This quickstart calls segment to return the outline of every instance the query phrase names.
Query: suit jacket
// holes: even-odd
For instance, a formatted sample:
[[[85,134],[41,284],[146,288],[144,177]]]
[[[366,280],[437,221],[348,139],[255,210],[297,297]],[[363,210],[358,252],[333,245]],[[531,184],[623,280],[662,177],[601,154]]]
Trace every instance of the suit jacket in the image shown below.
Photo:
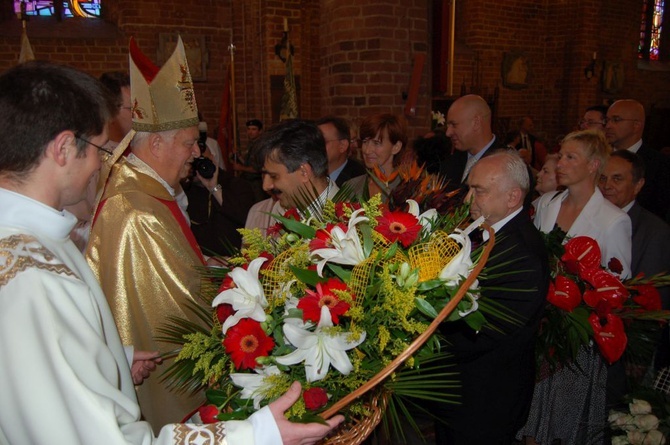
[[[605,199],[599,189],[596,187],[592,196],[570,228],[567,233],[567,238],[579,236],[588,236],[596,240],[601,250],[602,259],[601,264],[606,267],[610,259],[617,258],[621,263],[623,267],[622,277],[630,276],[631,254],[631,240],[632,232],[630,218],[620,209]],[[553,193],[547,193],[541,196],[537,206],[534,221],[536,227],[544,233],[548,233],[554,229],[561,205],[568,195],[568,189],[557,194]]]
[[[643,143],[637,153],[643,160],[645,167],[645,183],[636,200],[641,206],[662,218],[667,222],[670,222],[670,160],[665,156],[645,143]]]
[[[222,255],[230,254],[230,247],[241,248],[241,236],[237,229],[244,226],[250,208],[255,202],[254,193],[245,180],[223,170],[219,170],[218,182],[222,187],[222,204],[220,205],[214,196],[203,186],[199,183],[191,182],[183,186],[188,199],[188,207],[187,211],[191,221],[191,229],[198,243],[205,253],[209,255],[215,254]]]
[[[451,191],[466,187],[466,182],[467,178],[462,178],[468,158],[468,153],[464,151],[454,150],[445,163],[441,164],[440,176],[448,180],[447,190]],[[489,155],[502,147],[496,138],[488,149],[482,154],[482,158]],[[524,208],[528,210],[531,206],[532,198],[532,193],[527,193],[524,202]],[[531,170],[528,168],[529,179],[530,184],[529,191],[534,190],[534,186],[535,180]]]
[[[632,225],[632,260],[631,269],[634,276],[642,272],[646,276],[651,276],[658,273],[670,271],[670,226],[657,216],[642,207],[636,202],[628,212]],[[670,308],[670,285],[659,289],[665,310]]]
[[[348,180],[354,177],[366,174],[367,171],[364,165],[357,161],[349,157],[343,169],[338,176],[335,181],[335,182],[338,187],[342,187],[342,184]]]
[[[534,356],[535,334],[544,310],[549,280],[549,270],[546,248],[539,232],[533,225],[527,213],[522,211],[500,229],[496,234],[496,241],[485,269],[490,277],[480,276],[480,284],[484,298],[501,304],[513,312],[520,325],[508,324],[487,315],[489,323],[503,330],[503,334],[488,327],[476,334],[462,321],[444,323],[440,328],[450,345],[449,349],[454,355],[460,375],[462,396],[461,405],[436,408],[450,426],[446,431],[438,432],[438,436],[445,432],[447,437],[439,437],[436,444],[508,444],[526,421],[532,398],[535,376]],[[508,275],[495,277],[491,274],[510,271]],[[511,290],[503,291],[498,288],[506,288]]]

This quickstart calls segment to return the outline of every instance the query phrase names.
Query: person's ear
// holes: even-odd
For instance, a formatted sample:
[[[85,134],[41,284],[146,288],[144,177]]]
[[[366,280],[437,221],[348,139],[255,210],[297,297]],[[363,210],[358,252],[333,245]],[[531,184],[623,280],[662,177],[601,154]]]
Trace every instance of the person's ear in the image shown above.
[[[640,180],[636,183],[634,185],[634,194],[636,198],[638,195],[645,183],[645,178],[640,178]]]
[[[47,145],[45,152],[45,156],[50,157],[57,165],[62,166],[66,165],[68,158],[73,151],[75,155],[77,150],[76,139],[73,132],[69,130],[66,130],[56,135]]]
[[[148,137],[149,146],[149,150],[154,157],[159,157],[161,153],[161,148],[164,146],[165,142],[163,138],[160,134],[156,133],[150,133]]]
[[[305,183],[310,182],[314,175],[313,176],[313,171],[311,165],[308,163],[305,163],[301,164],[298,171],[300,172],[300,180]]]
[[[519,204],[523,203],[524,195],[521,188],[517,187],[514,187],[510,189],[508,197],[508,207],[511,209],[517,208]]]
[[[399,141],[395,143],[392,148],[392,154],[394,155],[398,153],[399,153],[402,148],[403,145],[401,141]]]

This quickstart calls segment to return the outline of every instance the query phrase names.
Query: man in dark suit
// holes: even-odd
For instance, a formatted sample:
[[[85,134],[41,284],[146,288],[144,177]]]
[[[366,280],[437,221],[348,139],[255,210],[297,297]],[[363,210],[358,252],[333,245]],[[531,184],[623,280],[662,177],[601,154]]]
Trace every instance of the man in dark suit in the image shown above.
[[[507,323],[488,314],[489,325],[476,333],[462,321],[444,323],[441,329],[450,345],[461,381],[461,404],[454,406],[440,406],[435,409],[444,422],[436,422],[436,444],[455,445],[489,445],[512,444],[516,433],[525,423],[531,403],[535,379],[534,338],[544,309],[549,279],[547,252],[542,237],[523,208],[523,200],[529,189],[526,165],[516,152],[495,152],[477,162],[467,178],[469,191],[466,199],[472,199],[471,216],[474,220],[483,215],[496,234],[496,241],[486,266],[488,276],[479,277],[483,298],[505,306],[511,312],[518,323]]]
[[[456,189],[466,182],[467,175],[472,167],[491,149],[496,147],[496,138],[491,129],[491,109],[485,100],[477,95],[467,95],[459,98],[450,106],[447,115],[447,129],[446,134],[451,140],[454,151],[447,162],[441,167],[440,174],[449,181],[451,189]]]
[[[518,150],[525,150],[522,157],[525,157],[526,163],[537,171],[541,170],[547,154],[547,150],[544,144],[533,134],[534,128],[534,123],[531,117],[525,116],[519,120],[518,126],[520,138],[519,143],[514,147]]]
[[[645,165],[642,161],[640,156],[628,151],[617,151],[611,155],[601,175],[599,185],[604,197],[617,206],[628,213],[632,223],[632,257],[631,270],[634,277],[642,272],[646,276],[652,276],[661,272],[668,272],[670,268],[670,226],[658,217],[642,207],[637,201],[640,191],[644,189],[645,179]],[[670,287],[660,288],[664,308],[670,308]]]
[[[349,158],[350,146],[350,131],[348,123],[345,119],[333,116],[327,116],[317,121],[317,125],[321,131],[326,142],[326,149],[328,157],[328,173],[331,181],[334,181],[339,188],[348,180],[354,177],[366,174],[366,170],[364,166],[356,160]]]
[[[642,141],[645,122],[645,112],[643,107],[638,101],[627,99],[614,102],[609,108],[607,113],[605,134],[608,141],[615,150],[627,150],[637,154],[643,160],[645,168],[645,182],[637,198],[638,203],[646,209],[657,215],[666,221],[670,221],[670,161],[659,152]]]

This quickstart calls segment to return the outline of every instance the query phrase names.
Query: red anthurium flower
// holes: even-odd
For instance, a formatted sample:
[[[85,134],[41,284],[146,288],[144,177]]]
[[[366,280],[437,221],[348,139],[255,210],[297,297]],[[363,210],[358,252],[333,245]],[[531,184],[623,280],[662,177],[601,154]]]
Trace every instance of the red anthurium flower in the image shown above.
[[[628,291],[618,278],[605,270],[599,269],[585,272],[583,277],[594,289],[585,291],[583,296],[585,303],[591,307],[595,307],[603,299],[608,301],[613,309],[621,308],[629,295]]]
[[[219,322],[219,323],[223,324],[226,320],[226,319],[236,312],[234,310],[232,305],[225,303],[221,304],[216,307],[216,315]]]
[[[303,398],[306,408],[310,410],[316,410],[326,405],[328,401],[328,397],[325,389],[318,387],[314,387],[308,389],[303,392]]]
[[[198,412],[203,423],[207,424],[219,422],[217,418],[219,411],[217,407],[213,405],[205,405],[198,408]]]
[[[602,319],[594,313],[589,316],[589,322],[593,328],[595,340],[603,356],[610,365],[620,358],[625,350],[627,343],[627,337],[624,328],[623,321],[617,316],[613,314],[608,315]],[[604,326],[602,323],[603,319],[605,322]]]
[[[612,306],[607,300],[603,299],[601,299],[597,304],[595,307],[596,314],[601,318],[604,318],[608,315],[612,313]]]
[[[321,308],[325,306],[329,307],[332,321],[335,325],[339,323],[339,316],[344,315],[351,306],[347,303],[341,300],[331,291],[336,290],[347,290],[347,285],[341,281],[335,278],[331,278],[325,283],[318,283],[316,286],[316,291],[306,290],[306,296],[299,300],[297,308],[303,310],[303,321],[309,320],[318,323],[321,315]]]
[[[570,312],[581,303],[581,293],[579,288],[574,281],[562,275],[558,275],[556,278],[554,283],[550,283],[547,299],[548,302],[559,308]]]
[[[331,232],[334,227],[339,227],[346,233],[349,227],[343,223],[334,224],[328,223],[325,229],[320,229],[316,232],[315,237],[311,240],[309,246],[311,252],[318,249],[327,248],[331,247],[332,243]]]
[[[400,211],[395,211],[391,212],[386,212],[381,216],[377,218],[378,226],[374,229],[391,242],[399,241],[405,247],[411,245],[417,238],[422,228],[416,217],[408,213]]]
[[[620,275],[623,271],[623,267],[622,263],[616,258],[614,257],[609,260],[608,265],[609,266],[607,266],[610,271],[618,275]]]
[[[230,356],[237,370],[238,369],[253,369],[257,367],[256,358],[262,356],[267,356],[275,345],[274,340],[266,334],[258,322],[250,318],[246,318],[241,320],[234,326],[229,329],[223,343],[226,351]]]
[[[561,259],[566,264],[566,268],[572,273],[579,271],[580,275],[585,271],[599,268],[601,260],[601,251],[596,241],[590,237],[582,236],[570,239],[564,246],[565,252]],[[574,263],[576,264],[576,271]]]
[[[634,290],[638,293],[633,297],[633,301],[641,306],[648,311],[654,311],[662,309],[661,304],[661,300],[660,295],[657,289],[654,286],[646,284],[648,285],[640,285],[635,287]]]

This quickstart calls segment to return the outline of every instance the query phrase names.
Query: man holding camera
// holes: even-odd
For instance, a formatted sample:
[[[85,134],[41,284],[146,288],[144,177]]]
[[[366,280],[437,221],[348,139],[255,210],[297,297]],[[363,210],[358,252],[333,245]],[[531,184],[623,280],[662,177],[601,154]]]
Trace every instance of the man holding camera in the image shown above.
[[[124,344],[131,344],[140,350],[165,352],[169,349],[155,341],[161,326],[168,322],[170,317],[188,318],[197,323],[197,317],[186,307],[200,294],[201,280],[198,268],[204,265],[203,256],[188,223],[188,216],[175,199],[181,190],[180,181],[190,175],[193,160],[200,156],[197,108],[193,88],[181,42],[164,66],[158,71],[131,39],[130,50],[131,99],[133,120],[131,132],[116,149],[101,173],[101,183],[105,185],[94,216],[91,235],[86,256],[107,298]],[[146,419],[154,426],[177,422],[203,402],[203,395],[178,394],[168,389],[158,378],[149,380],[137,388],[140,407]],[[202,182],[214,194],[220,193],[213,178]],[[129,145],[132,152],[127,156],[121,155]]]
[[[207,143],[207,135],[201,126],[198,144],[201,155],[193,161],[193,175],[182,181],[182,186],[188,199],[188,214],[190,218],[191,228],[199,245],[206,255],[228,255],[232,246],[238,249],[241,245],[241,236],[237,229],[244,226],[249,208],[255,203],[254,194],[243,179],[236,177],[231,173],[216,167],[216,154]]]

